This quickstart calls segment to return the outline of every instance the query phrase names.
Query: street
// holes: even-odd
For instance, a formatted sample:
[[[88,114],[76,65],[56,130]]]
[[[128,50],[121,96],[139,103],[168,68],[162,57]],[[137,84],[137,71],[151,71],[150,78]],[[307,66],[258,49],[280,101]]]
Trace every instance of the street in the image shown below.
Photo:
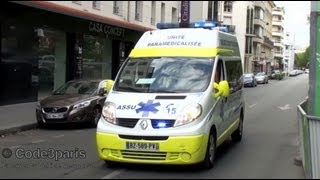
[[[173,166],[124,164],[114,168],[107,168],[102,160],[97,157],[95,142],[95,129],[79,125],[70,127],[60,126],[55,126],[51,128],[30,130],[0,137],[0,178],[7,178],[118,178],[129,178],[146,179],[157,178],[170,179],[174,178],[185,179],[225,178],[248,179],[254,178],[261,179],[285,178],[304,179],[303,167],[294,165],[294,158],[298,153],[298,146],[297,105],[304,100],[308,93],[309,83],[308,74],[304,74],[294,77],[287,77],[283,80],[270,80],[268,84],[260,84],[254,88],[244,88],[246,107],[245,111],[243,140],[239,143],[228,142],[219,147],[215,167],[210,170],[200,170],[192,166]],[[39,154],[45,154],[49,152],[46,158],[39,158]]]

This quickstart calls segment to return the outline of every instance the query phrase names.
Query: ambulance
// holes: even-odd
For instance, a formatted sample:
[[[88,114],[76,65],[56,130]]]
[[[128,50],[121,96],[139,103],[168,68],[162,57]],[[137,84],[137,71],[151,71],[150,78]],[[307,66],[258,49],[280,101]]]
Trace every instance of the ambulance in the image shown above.
[[[164,164],[179,165],[196,164],[208,169],[213,168],[217,147],[229,139],[237,142],[242,139],[245,103],[243,96],[242,66],[238,43],[236,37],[230,33],[226,32],[226,27],[219,26],[214,22],[195,22],[184,28],[180,28],[177,24],[167,23],[157,24],[158,29],[145,32],[139,40],[119,71],[110,89],[102,111],[102,115],[97,125],[96,140],[98,155],[110,167],[124,163]]]

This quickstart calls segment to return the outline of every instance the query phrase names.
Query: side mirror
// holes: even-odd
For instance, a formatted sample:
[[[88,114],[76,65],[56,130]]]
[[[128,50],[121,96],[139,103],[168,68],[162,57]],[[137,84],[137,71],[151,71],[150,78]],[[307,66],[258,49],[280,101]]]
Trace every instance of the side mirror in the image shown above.
[[[105,89],[107,93],[109,93],[114,83],[114,81],[112,80],[108,80],[106,81],[106,85]]]
[[[219,84],[215,83],[214,84],[214,88],[218,90],[219,91],[215,93],[214,97],[218,97],[220,96],[225,97],[229,96],[230,92],[230,90],[229,83],[226,81],[221,81]]]
[[[100,88],[98,92],[98,95],[101,96],[102,96],[106,93],[105,88]]]

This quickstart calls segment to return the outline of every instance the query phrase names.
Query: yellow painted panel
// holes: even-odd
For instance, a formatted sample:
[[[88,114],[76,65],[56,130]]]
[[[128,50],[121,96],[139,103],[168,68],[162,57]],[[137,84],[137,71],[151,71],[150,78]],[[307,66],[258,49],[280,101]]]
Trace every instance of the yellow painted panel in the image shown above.
[[[214,57],[218,54],[223,55],[231,55],[233,54],[233,50],[226,49],[210,48],[136,48],[131,51],[129,57],[133,58],[134,57],[159,57],[172,56],[193,57]]]

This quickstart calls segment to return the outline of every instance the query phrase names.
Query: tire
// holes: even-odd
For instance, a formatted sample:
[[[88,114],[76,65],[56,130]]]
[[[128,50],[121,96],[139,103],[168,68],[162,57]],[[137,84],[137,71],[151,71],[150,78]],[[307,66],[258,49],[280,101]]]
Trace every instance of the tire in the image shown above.
[[[38,125],[38,128],[45,128],[46,126],[46,124],[40,121],[37,121]]]
[[[241,114],[240,119],[240,123],[238,129],[232,133],[231,138],[233,142],[240,142],[242,140],[243,130],[243,118]]]
[[[205,169],[210,169],[214,166],[214,162],[216,153],[216,137],[214,132],[212,131],[211,130],[209,137],[207,145],[207,148],[205,158],[203,162],[201,163],[201,167]]]
[[[107,168],[115,168],[119,166],[119,163],[113,161],[105,160],[105,164]]]
[[[96,127],[100,118],[102,113],[102,109],[98,106],[96,106],[93,111],[93,112],[90,122],[93,127]]]

